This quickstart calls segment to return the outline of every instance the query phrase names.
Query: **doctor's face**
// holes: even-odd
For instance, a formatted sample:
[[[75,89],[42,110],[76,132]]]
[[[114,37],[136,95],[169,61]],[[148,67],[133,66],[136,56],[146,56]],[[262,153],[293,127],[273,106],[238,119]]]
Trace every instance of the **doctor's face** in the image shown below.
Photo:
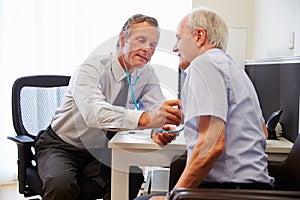
[[[185,70],[190,64],[190,63],[197,55],[198,48],[197,45],[197,40],[195,37],[194,31],[191,30],[188,25],[188,16],[184,17],[178,26],[176,36],[177,40],[173,48],[173,51],[178,53],[178,55],[180,58],[179,63],[179,67],[181,70]]]
[[[129,71],[137,68],[145,66],[151,59],[153,55],[159,39],[159,32],[157,28],[152,26],[147,22],[141,22],[143,23],[133,24],[131,27],[129,36],[126,37],[124,33],[121,33],[120,38],[122,51],[124,58],[125,64]]]

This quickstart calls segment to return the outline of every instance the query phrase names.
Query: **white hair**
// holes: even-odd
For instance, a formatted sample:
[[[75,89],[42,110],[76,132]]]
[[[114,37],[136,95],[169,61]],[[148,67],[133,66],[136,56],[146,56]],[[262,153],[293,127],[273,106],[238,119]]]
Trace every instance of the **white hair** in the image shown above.
[[[197,30],[199,28],[203,28],[206,32],[208,40],[215,47],[222,49],[225,52],[227,46],[228,38],[228,29],[226,24],[222,17],[212,10],[208,8],[202,7],[198,7],[200,8],[194,8],[189,14],[189,22],[188,22],[190,27],[193,31]]]

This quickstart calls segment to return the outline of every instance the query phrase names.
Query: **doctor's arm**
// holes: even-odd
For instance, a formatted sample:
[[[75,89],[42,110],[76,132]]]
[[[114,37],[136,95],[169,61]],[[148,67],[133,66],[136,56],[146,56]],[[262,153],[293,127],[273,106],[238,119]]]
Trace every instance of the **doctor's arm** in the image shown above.
[[[161,85],[159,84],[159,80],[153,68],[148,68],[147,75],[147,80],[143,86],[143,89],[139,95],[143,105],[146,111],[141,115],[139,119],[138,126],[143,129],[148,128],[156,128],[164,126],[166,124],[170,124],[179,125],[182,119],[182,112],[179,110],[182,106],[180,100],[176,99],[172,100],[166,100],[163,94],[161,89]]]

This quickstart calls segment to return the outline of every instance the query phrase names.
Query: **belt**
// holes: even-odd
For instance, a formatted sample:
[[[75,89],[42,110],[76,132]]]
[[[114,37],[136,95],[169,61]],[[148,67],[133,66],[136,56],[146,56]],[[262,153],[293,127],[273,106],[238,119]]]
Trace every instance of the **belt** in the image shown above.
[[[202,182],[204,183],[200,184],[199,188],[213,188],[230,189],[254,189],[269,190],[273,190],[274,188],[273,186],[267,183],[253,182],[255,183],[239,183],[227,182],[223,183],[213,182]]]

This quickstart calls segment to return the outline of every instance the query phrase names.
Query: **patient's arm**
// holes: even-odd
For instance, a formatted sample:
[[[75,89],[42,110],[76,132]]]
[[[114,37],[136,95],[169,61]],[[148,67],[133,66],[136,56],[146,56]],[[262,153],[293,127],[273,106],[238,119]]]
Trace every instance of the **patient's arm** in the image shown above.
[[[265,123],[263,123],[262,126],[264,133],[266,138],[268,138],[268,131]]]
[[[199,137],[185,168],[175,187],[175,188],[179,188],[183,187],[192,188],[198,187],[208,174],[215,164],[225,148],[225,132],[224,134],[225,125],[224,121],[219,118],[212,116],[199,116],[199,127],[198,131]]]

